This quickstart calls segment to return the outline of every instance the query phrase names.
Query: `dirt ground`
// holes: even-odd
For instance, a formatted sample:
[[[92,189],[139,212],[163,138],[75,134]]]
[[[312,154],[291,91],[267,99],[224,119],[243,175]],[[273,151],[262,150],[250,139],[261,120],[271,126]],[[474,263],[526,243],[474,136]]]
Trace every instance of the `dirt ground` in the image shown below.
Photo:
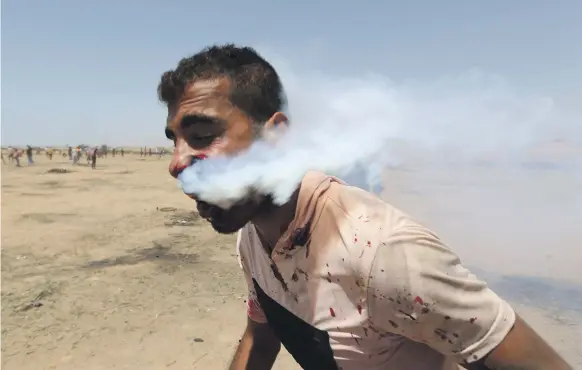
[[[176,368],[225,369],[245,324],[245,284],[236,261],[233,236],[218,236],[193,211],[193,204],[181,192],[166,172],[167,158],[131,156],[102,159],[95,171],[86,166],[71,166],[65,160],[36,157],[37,165],[18,168],[8,164],[2,166],[2,368],[7,370],[58,369],[149,369]],[[277,363],[277,369],[295,369],[285,353]],[[60,167],[71,169],[71,174],[48,174],[47,170]]]
[[[2,368],[8,370],[57,369],[225,369],[245,325],[245,284],[236,261],[233,236],[216,235],[194,212],[193,203],[183,195],[166,171],[167,158],[127,156],[100,160],[96,170],[84,165],[72,166],[65,159],[57,158],[51,161],[37,155],[35,165],[17,168],[12,165],[2,165]],[[550,340],[578,368],[582,368],[581,355],[573,336],[579,329],[579,322],[566,321],[562,323],[546,314],[543,310],[516,303],[519,312]],[[283,350],[274,368],[282,370],[299,368]],[[50,168],[68,168],[71,173],[46,173]]]

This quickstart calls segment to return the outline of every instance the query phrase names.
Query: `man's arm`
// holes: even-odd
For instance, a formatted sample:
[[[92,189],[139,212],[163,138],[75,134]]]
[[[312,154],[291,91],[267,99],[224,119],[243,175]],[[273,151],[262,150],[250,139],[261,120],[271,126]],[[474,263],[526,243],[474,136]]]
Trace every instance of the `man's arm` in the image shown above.
[[[251,251],[254,244],[248,228],[244,228],[238,232],[237,241],[237,250],[238,260],[244,274],[248,289],[248,296],[246,301],[247,319],[247,326],[240,341],[229,369],[234,370],[270,370],[273,365],[280,350],[281,344],[279,340],[271,328],[257,298],[252,279],[251,269],[249,265],[250,258],[247,256]]]
[[[229,369],[232,370],[270,370],[273,365],[280,350],[281,345],[279,340],[271,329],[268,324],[258,323],[253,321],[249,318],[247,322],[247,326],[237,349]]]
[[[372,266],[363,278],[368,280],[368,304],[371,320],[387,330],[425,344],[446,356],[455,358],[457,362],[468,369],[513,370],[571,370],[570,366],[520,318],[515,313],[509,304],[489,289],[486,283],[475,276],[462,266],[458,257],[433,232],[409,220],[408,223],[384,238],[378,247],[370,249],[370,253],[374,253]]]
[[[544,370],[548,369],[563,370],[572,370],[572,367],[565,362],[530,326],[516,314],[516,320],[512,329],[498,346],[489,354],[485,356],[482,360],[472,364],[464,365],[468,370],[479,370],[483,369],[498,370]]]

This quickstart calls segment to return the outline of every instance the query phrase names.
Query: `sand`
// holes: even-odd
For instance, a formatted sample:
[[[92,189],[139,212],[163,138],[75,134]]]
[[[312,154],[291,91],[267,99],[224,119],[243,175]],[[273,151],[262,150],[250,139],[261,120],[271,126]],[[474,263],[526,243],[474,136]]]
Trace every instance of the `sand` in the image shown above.
[[[227,367],[246,321],[245,304],[245,284],[235,257],[234,236],[217,235],[194,211],[193,202],[184,196],[166,170],[168,158],[129,156],[101,159],[96,170],[84,165],[74,166],[58,155],[51,162],[43,156],[35,156],[36,165],[17,168],[10,164],[2,166],[2,368],[8,370],[57,369],[223,369]],[[576,342],[581,336],[580,306],[565,307],[558,303],[552,311],[532,300],[519,282],[483,271],[498,286],[516,286],[504,292],[524,317],[545,336],[578,368],[582,369],[582,351]],[[298,369],[284,349],[275,365],[275,369]],[[534,297],[543,289],[528,280]],[[46,173],[50,168],[67,168],[69,173]],[[569,294],[579,295],[581,291],[574,281]]]

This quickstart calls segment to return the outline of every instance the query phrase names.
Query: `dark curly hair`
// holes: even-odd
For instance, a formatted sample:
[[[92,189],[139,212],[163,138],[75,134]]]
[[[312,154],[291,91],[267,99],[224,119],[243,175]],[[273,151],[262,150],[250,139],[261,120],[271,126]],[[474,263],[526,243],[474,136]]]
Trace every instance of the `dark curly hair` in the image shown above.
[[[238,47],[232,44],[209,46],[195,55],[181,59],[175,70],[169,70],[162,74],[157,90],[159,99],[167,105],[170,106],[178,102],[190,82],[199,79],[207,79],[219,77],[228,77],[232,83],[229,99],[232,104],[242,110],[253,120],[257,123],[266,122],[275,112],[283,110],[286,104],[286,100],[280,79],[274,68],[253,49],[249,47]]]

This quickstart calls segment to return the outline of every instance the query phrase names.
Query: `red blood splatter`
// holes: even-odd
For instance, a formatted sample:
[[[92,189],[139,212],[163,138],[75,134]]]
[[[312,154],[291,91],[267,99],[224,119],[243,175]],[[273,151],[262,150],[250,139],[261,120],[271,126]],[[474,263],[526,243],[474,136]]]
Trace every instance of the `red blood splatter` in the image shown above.
[[[357,308],[360,315],[362,312],[362,307],[359,303],[357,306]]]
[[[336,315],[334,310],[331,306],[330,309],[329,307],[330,313],[332,317],[336,317]]]
[[[472,325],[476,320],[478,318],[475,317],[473,317],[469,319],[469,321]]]
[[[261,309],[260,306],[257,301],[253,299],[249,299],[247,302],[247,307],[248,315],[251,316],[261,313]]]
[[[371,242],[369,241],[367,241],[367,246],[370,247],[371,247]]]
[[[357,243],[358,241],[357,235],[355,235],[354,238],[354,243]]]
[[[416,296],[414,300],[414,302],[422,305],[423,303],[424,305],[424,302],[421,297],[417,296]]]
[[[208,158],[209,157],[205,154],[199,154],[195,156],[198,159],[203,160]]]

